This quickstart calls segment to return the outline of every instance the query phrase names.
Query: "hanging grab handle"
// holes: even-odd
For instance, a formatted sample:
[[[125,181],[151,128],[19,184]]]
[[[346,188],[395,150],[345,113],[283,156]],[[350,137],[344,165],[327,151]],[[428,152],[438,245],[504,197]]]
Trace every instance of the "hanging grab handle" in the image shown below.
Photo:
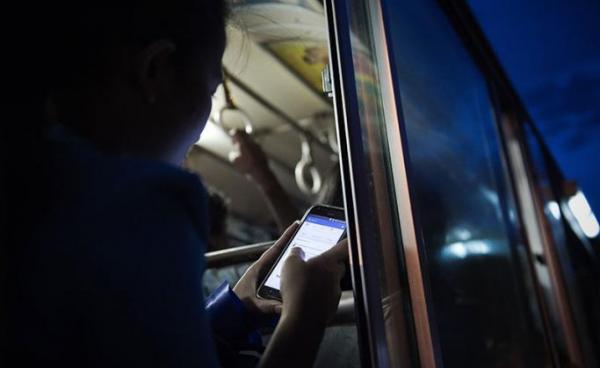
[[[234,113],[240,116],[241,119],[244,126],[244,131],[249,135],[253,133],[254,129],[251,120],[246,112],[238,108],[233,108],[226,106],[219,111],[216,121],[215,121],[221,128],[227,132],[233,129],[233,127],[227,127],[227,123],[226,125],[223,121],[228,119],[223,117],[230,113]]]
[[[233,99],[230,88],[229,83],[228,77],[229,75],[225,69],[223,69],[223,88],[226,102],[224,107],[219,110],[217,118],[215,122],[225,131],[227,132],[234,128],[228,126],[223,122],[226,120],[224,116],[232,113],[239,116],[243,124],[245,132],[248,134],[252,134],[254,130],[251,120],[249,116],[245,111],[238,107]]]
[[[304,193],[308,195],[315,195],[320,191],[322,184],[322,179],[320,174],[314,163],[312,156],[310,143],[309,143],[307,138],[303,135],[301,138],[301,149],[302,155],[295,168],[295,179],[299,189]],[[310,186],[307,182],[307,175],[310,175]]]

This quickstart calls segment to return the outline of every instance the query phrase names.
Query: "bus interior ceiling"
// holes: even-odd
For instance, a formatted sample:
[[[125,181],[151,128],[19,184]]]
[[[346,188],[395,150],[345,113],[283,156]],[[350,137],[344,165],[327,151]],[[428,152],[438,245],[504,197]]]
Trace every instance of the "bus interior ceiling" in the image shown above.
[[[300,190],[295,178],[294,168],[302,156],[301,146],[303,135],[308,135],[314,164],[324,180],[330,175],[337,175],[337,155],[335,151],[335,132],[332,103],[321,89],[321,72],[327,63],[327,28],[322,5],[315,0],[298,5],[274,2],[263,2],[233,6],[231,22],[227,30],[227,45],[223,60],[227,86],[235,106],[248,116],[253,130],[252,137],[271,159],[270,167],[297,207],[300,215],[314,201],[318,194]],[[239,172],[229,162],[229,155],[236,150],[231,138],[226,131],[232,128],[244,128],[240,114],[220,113],[228,104],[223,84],[218,89],[213,98],[213,105],[209,121],[197,144],[190,152],[186,165],[188,169],[199,174],[210,189],[217,192],[225,198],[230,214],[255,227],[272,228],[273,220],[264,196],[256,184]],[[282,117],[281,112],[305,130],[306,134]]]

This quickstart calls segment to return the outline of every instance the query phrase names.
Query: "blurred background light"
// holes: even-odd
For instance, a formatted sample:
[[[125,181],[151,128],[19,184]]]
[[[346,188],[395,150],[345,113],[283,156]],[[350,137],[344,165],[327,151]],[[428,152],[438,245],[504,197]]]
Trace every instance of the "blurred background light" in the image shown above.
[[[590,238],[594,238],[600,234],[600,226],[585,196],[581,191],[577,191],[567,202],[570,210],[586,236]]]
[[[555,219],[559,220],[561,216],[560,209],[560,207],[557,202],[553,201],[551,201],[547,204],[547,208],[550,213]]]
[[[491,250],[489,245],[485,241],[479,240],[469,240],[471,241],[460,242],[456,242],[449,244],[445,247],[443,251],[443,255],[447,257],[464,259],[469,255],[482,255],[489,254]]]

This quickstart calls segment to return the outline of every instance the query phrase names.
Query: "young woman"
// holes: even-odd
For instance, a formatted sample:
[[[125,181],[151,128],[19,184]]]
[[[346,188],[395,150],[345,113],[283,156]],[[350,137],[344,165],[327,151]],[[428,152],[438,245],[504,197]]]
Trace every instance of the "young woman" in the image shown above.
[[[107,367],[124,366],[148,366],[208,367],[238,364],[237,351],[255,343],[254,330],[267,314],[280,313],[280,320],[260,361],[260,366],[311,366],[326,324],[335,312],[340,294],[339,284],[347,251],[343,242],[321,256],[304,262],[299,249],[286,261],[282,278],[283,304],[256,298],[256,287],[297,225],[290,226],[279,241],[254,264],[232,291],[226,285],[209,298],[206,309],[201,287],[207,223],[207,194],[196,177],[177,168],[189,148],[199,137],[211,108],[211,96],[221,81],[221,59],[225,45],[226,7],[222,0],[136,0],[69,2],[57,0],[28,11],[27,27],[35,36],[24,40],[30,64],[26,72],[36,83],[25,97],[34,110],[24,111],[21,124],[31,131],[27,163],[14,165],[6,191],[9,239],[8,298],[8,360],[17,366]]]

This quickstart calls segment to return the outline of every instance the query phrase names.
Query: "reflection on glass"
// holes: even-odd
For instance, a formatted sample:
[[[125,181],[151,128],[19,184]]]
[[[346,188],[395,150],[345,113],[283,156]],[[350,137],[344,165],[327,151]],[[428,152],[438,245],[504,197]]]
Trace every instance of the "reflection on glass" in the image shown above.
[[[444,365],[455,367],[536,367],[549,365],[538,306],[532,290],[525,249],[515,224],[516,210],[503,165],[493,111],[486,83],[437,3],[431,0],[387,1],[383,8],[388,17],[389,36],[407,141],[409,174],[413,193],[415,214],[426,261],[425,269],[432,306],[432,329]]]
[[[600,226],[586,198],[581,191],[577,191],[575,195],[568,199],[568,204],[575,218],[584,234],[589,238],[593,238],[600,234]]]
[[[559,204],[555,201],[549,201],[546,206],[546,209],[553,218],[557,220],[560,220],[561,216],[560,208]]]

